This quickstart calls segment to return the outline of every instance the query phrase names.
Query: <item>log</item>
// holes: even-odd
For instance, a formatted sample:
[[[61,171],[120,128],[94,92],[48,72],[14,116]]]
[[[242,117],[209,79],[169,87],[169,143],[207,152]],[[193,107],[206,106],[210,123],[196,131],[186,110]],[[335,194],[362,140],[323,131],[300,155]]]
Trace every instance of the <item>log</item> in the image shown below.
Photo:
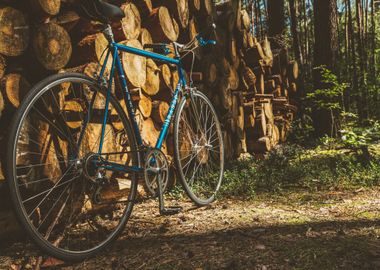
[[[289,75],[289,79],[293,82],[297,80],[299,76],[299,71],[298,62],[296,61],[290,61],[288,65],[288,67],[287,74]]]
[[[142,89],[148,96],[153,96],[157,94],[160,88],[160,69],[159,69],[154,61],[150,59],[146,59],[146,81],[144,85],[143,84]]]
[[[27,22],[27,19],[24,13],[20,11],[10,7],[5,7],[0,10],[0,53],[6,56],[18,56],[24,53],[28,46],[30,37],[30,28]]]
[[[169,11],[166,7],[160,6],[162,7],[155,8],[151,13],[146,22],[145,27],[150,30],[152,37],[153,41],[157,43],[161,42],[165,42],[169,43],[177,40],[179,33],[179,27],[177,23],[170,15]]]
[[[270,79],[270,80],[265,81],[265,93],[272,93],[276,88],[276,84],[274,80]]]
[[[6,58],[4,56],[0,55],[0,79],[4,77],[6,69],[7,64],[6,62]]]
[[[247,34],[247,38],[248,48],[253,48],[255,44],[256,43],[252,33],[250,32],[246,32]]]
[[[243,106],[239,106],[238,108],[237,123],[237,128],[236,132],[237,136],[240,140],[244,139],[244,129],[245,117],[244,108]]]
[[[246,62],[249,67],[256,67],[260,65],[260,61],[264,60],[266,57],[260,43],[255,43],[252,48],[249,48],[246,52],[245,56]]]
[[[142,87],[145,85],[147,77],[147,63],[146,58],[129,53],[123,52],[122,55],[122,62],[126,77],[130,88],[137,88]],[[137,40],[132,39],[127,41],[122,42],[124,45],[140,49],[143,49],[141,43]]]
[[[139,111],[144,118],[145,119],[151,117],[152,111],[152,105],[153,105],[152,101],[150,97],[142,93],[140,92],[142,91],[136,91],[139,93],[134,95],[133,99],[137,100],[134,102]],[[137,102],[137,107],[136,105]]]
[[[141,29],[141,19],[140,14],[136,6],[132,3],[125,3],[125,4],[121,6],[121,8],[124,12],[125,13],[125,17],[121,20],[121,31],[115,32],[115,39],[119,41],[127,40],[136,39],[139,37]]]
[[[270,68],[273,64],[273,54],[272,52],[270,43],[267,37],[266,36],[261,44],[263,52],[265,56],[265,62],[266,66],[270,66]]]
[[[266,137],[263,137],[256,141],[247,141],[248,151],[248,152],[253,153],[265,153],[271,150],[271,142],[270,138]]]
[[[189,0],[189,3],[190,13],[195,15],[199,13],[201,9],[201,0]]]
[[[144,143],[144,145],[151,146],[149,147],[154,147],[155,145],[160,132],[158,128],[154,123],[154,121],[150,118],[148,118],[140,122],[141,136]],[[166,143],[164,143],[162,149],[162,150],[166,155],[167,151],[167,148]]]
[[[146,44],[152,44],[153,42],[152,37],[150,33],[146,28],[142,28],[140,32],[139,38],[138,39],[143,46]],[[151,51],[153,50],[151,49],[146,49]]]
[[[255,123],[253,127],[254,128],[248,129],[250,128],[246,129],[247,134],[247,138],[249,138],[251,142],[267,135],[267,123],[266,119],[265,114],[262,108],[259,109],[256,109],[255,116]]]
[[[228,78],[230,85],[231,90],[237,90],[239,87],[240,80],[239,77],[237,70],[232,66],[230,66],[230,71],[228,77]]]
[[[61,13],[56,17],[51,20],[53,22],[63,27],[67,31],[69,32],[79,23],[80,17],[76,12],[72,11],[67,11],[63,13]]]
[[[0,92],[0,118],[2,115],[2,113],[5,107],[4,97],[3,96],[2,92]],[[2,175],[1,173],[1,169],[0,171],[0,180]],[[1,167],[1,163],[0,161],[0,165]]]
[[[146,18],[149,16],[153,9],[152,1],[150,0],[133,0],[133,4],[136,6],[139,11],[141,19],[142,18]]]
[[[245,129],[250,129],[254,128],[255,124],[256,112],[254,108],[254,101],[252,101],[243,104],[244,114],[245,115],[244,120],[244,125]]]
[[[277,85],[275,89],[274,91],[273,89],[272,95],[273,93],[274,97],[281,97],[281,91],[282,89],[280,85]]]
[[[167,64],[162,64],[159,68],[160,70],[160,74],[159,72],[160,78],[160,89],[161,93],[163,91],[169,90],[171,94],[172,87],[171,82],[172,78],[172,74],[170,68]]]
[[[190,19],[188,29],[188,42],[194,39],[199,33],[198,28],[198,24],[196,18],[194,16]],[[195,52],[198,59],[201,57],[200,54],[200,48],[198,48],[198,49],[193,52]]]
[[[247,31],[245,30],[241,30],[243,31],[240,31],[236,33],[237,41],[239,45],[242,49],[242,51],[244,51],[248,49],[248,38]]]
[[[297,84],[295,82],[291,82],[293,83],[290,83],[290,85],[289,89],[292,93],[296,93],[297,91]]]
[[[248,88],[248,91],[255,93],[257,92],[256,88],[256,84],[257,80],[256,76],[252,70],[253,69],[247,68],[249,67],[244,67],[243,70],[243,79],[246,84]]]
[[[203,58],[203,81],[206,86],[211,88],[215,87],[218,81],[218,70],[217,65],[215,62],[215,58],[211,56],[210,56]]]
[[[241,29],[239,30],[244,30],[248,31],[250,30],[251,22],[250,17],[247,11],[245,10],[241,10],[241,15],[240,13],[241,19]]]
[[[63,110],[66,114],[70,114],[71,117],[69,118],[71,119],[73,118],[74,120],[67,121],[67,126],[72,129],[77,129],[81,127],[82,125],[81,116],[83,112],[83,110],[80,103],[75,100],[66,100],[63,105]]]
[[[229,118],[231,128],[231,132],[235,135],[237,134],[237,129],[239,113],[239,104],[238,97],[236,94],[232,94],[232,100],[231,109],[230,120]]]
[[[60,156],[67,156],[68,152],[68,143],[62,139],[49,129],[49,125],[39,121],[39,134],[35,139],[38,143],[38,153],[41,153],[41,161],[44,161],[45,165],[44,165],[42,170],[44,176],[48,177],[54,183],[58,180],[61,173],[60,166],[61,160]],[[25,161],[30,161],[30,158],[26,157]],[[19,163],[23,165],[29,164],[24,162]],[[23,143],[26,145],[29,145],[29,141]],[[28,139],[30,137],[24,136],[24,137]],[[35,123],[30,123],[31,126]],[[20,160],[17,161],[20,162]]]
[[[242,8],[242,1],[236,1],[234,2],[236,15],[234,16],[236,17],[235,21],[235,27],[238,32],[242,30],[242,18],[241,14]]]
[[[278,126],[274,124],[273,127],[273,135],[271,139],[272,139],[272,145],[274,146],[278,144],[280,139],[280,132]]]
[[[236,13],[231,10],[227,10],[229,11],[224,12],[222,16],[219,16],[219,24],[223,26],[224,30],[230,35],[232,34],[235,28],[236,22]]]
[[[203,14],[204,15],[211,15],[213,11],[213,7],[212,0],[200,0],[201,2],[201,11]]]
[[[108,41],[102,33],[98,33],[96,34],[90,35],[83,38],[78,44],[79,45],[75,47],[73,55],[75,55],[70,62],[70,66],[76,66],[84,64],[90,62],[97,62],[103,64],[106,56],[105,50],[108,48]],[[110,72],[112,65],[112,57],[109,57],[106,68]]]
[[[218,90],[219,90],[216,96],[220,99],[219,100],[221,107],[224,111],[229,111],[231,110],[232,102],[232,95],[231,90],[228,79],[224,79],[219,82]]]
[[[12,73],[7,75],[1,80],[1,89],[4,97],[7,103],[8,104],[9,104],[14,108],[18,108],[20,105],[21,100],[22,100],[29,90],[30,90],[31,86],[27,80],[21,75],[19,74]],[[0,108],[1,110],[1,105]]]
[[[102,127],[102,123],[92,123],[90,122],[87,127],[86,130],[83,141],[83,150],[81,151],[85,151],[91,149],[97,150],[99,146],[99,135],[101,132]],[[117,137],[112,125],[108,124],[107,123],[105,130],[104,144],[103,147],[102,151],[103,153],[107,153],[116,152],[117,150],[116,141]],[[112,155],[111,158],[116,158],[116,156]],[[86,152],[82,153],[80,154],[86,154],[89,152],[85,153]]]
[[[174,17],[177,22],[178,22],[182,29],[184,29],[188,26],[189,18],[189,11],[188,0],[155,0],[154,3],[155,7],[164,6],[168,8],[170,12]]]
[[[255,76],[257,76],[256,79],[256,85],[257,93],[260,94],[264,94],[265,92],[265,83],[264,74],[262,73],[259,74]]]
[[[228,43],[228,55],[230,62],[235,69],[236,69],[239,67],[240,63],[240,59],[237,46],[237,42],[236,39],[232,38]]]
[[[61,6],[61,0],[30,0],[31,5],[34,13],[36,14],[33,18],[41,20],[48,18],[48,17],[57,15],[59,13]]]
[[[62,27],[54,23],[48,23],[38,27],[33,38],[33,47],[37,60],[41,63],[44,68],[48,70],[52,70],[56,71],[65,67],[71,58],[72,50],[71,40],[69,35],[66,30]]]
[[[224,147],[225,149],[225,158],[226,160],[230,160],[232,157],[233,149],[231,139],[231,137],[228,131],[222,131]]]
[[[174,70],[172,73],[172,77],[171,75],[172,80],[171,85],[172,83],[172,89],[174,90],[178,87],[179,81],[179,75],[177,70]]]
[[[160,101],[156,100],[157,101],[153,101],[152,108],[152,118],[157,124],[162,125],[164,122],[169,110],[169,105],[168,103],[164,101]]]

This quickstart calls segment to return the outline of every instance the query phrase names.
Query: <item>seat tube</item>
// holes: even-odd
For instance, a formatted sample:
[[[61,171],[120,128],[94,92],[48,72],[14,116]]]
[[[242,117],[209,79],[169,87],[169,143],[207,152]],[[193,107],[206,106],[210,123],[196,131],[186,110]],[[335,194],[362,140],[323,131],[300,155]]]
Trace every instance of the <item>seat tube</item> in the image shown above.
[[[114,47],[112,47],[113,53],[113,58],[111,71],[108,84],[108,87],[106,95],[105,111],[104,113],[102,127],[100,140],[99,145],[98,154],[101,154],[104,141],[105,132],[108,116],[109,105],[112,87],[113,80],[114,76],[114,70],[116,58],[117,55],[118,57],[118,52],[116,48]]]
[[[116,66],[119,77],[120,82],[122,87],[124,96],[124,100],[126,104],[127,109],[130,120],[131,121],[137,143],[140,147],[143,144],[141,136],[138,125],[136,121],[136,118],[134,108],[129,90],[127,84],[124,71],[121,62],[120,58],[118,54],[116,54]]]

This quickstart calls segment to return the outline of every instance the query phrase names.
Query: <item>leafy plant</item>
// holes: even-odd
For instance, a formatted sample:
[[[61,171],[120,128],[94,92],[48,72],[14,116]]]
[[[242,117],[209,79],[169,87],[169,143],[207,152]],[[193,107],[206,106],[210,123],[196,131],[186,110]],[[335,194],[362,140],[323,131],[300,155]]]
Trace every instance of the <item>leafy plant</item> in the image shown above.
[[[332,124],[332,128],[330,136],[336,136],[339,124],[339,119],[338,117],[343,110],[342,102],[343,100],[343,94],[348,85],[347,83],[341,83],[335,74],[324,66],[321,66],[314,69],[319,71],[322,77],[321,82],[326,86],[322,89],[317,89],[311,92],[306,94],[306,100],[310,105],[311,109],[314,111],[328,111],[330,114],[330,120]]]

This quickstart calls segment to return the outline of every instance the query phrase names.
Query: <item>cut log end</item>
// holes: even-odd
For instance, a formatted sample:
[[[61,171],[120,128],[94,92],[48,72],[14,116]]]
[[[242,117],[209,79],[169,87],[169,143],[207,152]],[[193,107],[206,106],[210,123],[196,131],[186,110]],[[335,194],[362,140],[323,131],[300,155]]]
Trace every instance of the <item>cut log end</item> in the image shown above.
[[[70,59],[72,52],[72,48],[70,36],[64,28],[54,23],[50,23],[41,26],[37,29],[35,35],[33,39],[33,46],[35,54],[38,60],[42,65],[42,66],[48,70],[57,70],[61,69],[66,66]]]

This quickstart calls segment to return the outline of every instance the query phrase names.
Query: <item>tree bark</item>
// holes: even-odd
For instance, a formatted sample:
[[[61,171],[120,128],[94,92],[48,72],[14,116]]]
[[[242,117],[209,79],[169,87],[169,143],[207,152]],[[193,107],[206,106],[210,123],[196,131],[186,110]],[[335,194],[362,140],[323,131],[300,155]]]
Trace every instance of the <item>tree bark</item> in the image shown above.
[[[315,34],[314,66],[317,67],[324,66],[335,73],[336,69],[338,53],[337,18],[337,5],[336,0],[331,0],[327,1],[323,0],[314,0],[315,31],[314,36]],[[313,110],[313,121],[315,130],[317,136],[332,135],[331,132],[333,126],[333,122],[331,118],[330,110],[321,108]],[[326,89],[330,86],[322,82],[322,75],[320,70],[316,69],[315,68],[313,76],[315,89]]]
[[[276,49],[280,49],[282,46],[280,42],[278,42],[282,40],[282,36],[285,32],[286,28],[285,27],[285,11],[284,0],[268,0],[267,4],[268,12],[268,31],[269,37],[273,38],[274,42],[273,43],[273,48]]]

